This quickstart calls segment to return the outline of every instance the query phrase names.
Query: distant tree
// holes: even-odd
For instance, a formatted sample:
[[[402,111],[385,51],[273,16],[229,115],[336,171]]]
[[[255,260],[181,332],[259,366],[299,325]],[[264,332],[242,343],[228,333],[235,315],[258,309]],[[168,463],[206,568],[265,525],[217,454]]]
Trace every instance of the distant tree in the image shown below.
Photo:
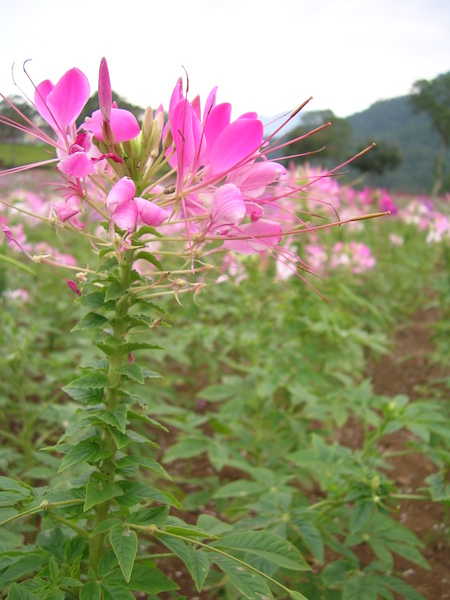
[[[291,140],[304,135],[328,122],[332,122],[330,126],[315,134],[302,140],[297,141],[288,147],[289,155],[302,154],[309,152],[315,152],[323,147],[325,148],[315,155],[310,158],[312,162],[334,166],[348,157],[348,152],[352,129],[350,123],[345,119],[336,117],[331,110],[324,110],[320,111],[312,111],[304,114],[300,125],[291,132],[290,136]]]
[[[383,141],[379,141],[373,149],[368,152],[357,159],[353,164],[354,167],[363,173],[374,173],[378,175],[382,175],[387,171],[391,171],[397,168],[402,162],[403,158],[397,146],[389,144]],[[371,140],[362,144],[358,148],[357,153],[361,152],[371,144]]]
[[[434,182],[431,193],[433,197],[438,194],[441,188],[443,179],[443,168],[445,157],[446,148],[450,141],[450,73],[441,75],[431,81],[423,80],[419,80],[414,83],[410,98],[415,113],[424,112],[428,114],[431,120],[432,126],[439,136],[440,142],[440,150],[437,161]]]

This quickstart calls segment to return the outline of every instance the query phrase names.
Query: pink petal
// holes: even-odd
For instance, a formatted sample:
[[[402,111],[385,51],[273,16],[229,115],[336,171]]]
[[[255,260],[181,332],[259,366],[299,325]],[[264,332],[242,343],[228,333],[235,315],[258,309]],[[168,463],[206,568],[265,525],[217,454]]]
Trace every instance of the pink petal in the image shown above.
[[[140,219],[141,219],[144,224],[156,227],[160,225],[169,218],[170,215],[164,210],[156,204],[142,198],[138,197],[133,200],[137,206]]]
[[[115,212],[118,206],[122,204],[130,201],[134,198],[136,191],[135,184],[131,179],[127,177],[123,177],[113,186],[108,195],[106,200],[106,204],[108,208],[111,212]]]
[[[286,174],[286,169],[280,164],[269,161],[263,161],[247,165],[240,169],[231,172],[227,177],[227,181],[233,183],[239,187],[246,197],[256,198],[264,193],[266,186],[277,181],[279,177]]]
[[[65,73],[53,88],[50,81],[46,81],[37,86],[35,94],[35,101],[37,109],[46,121],[51,125],[53,129],[65,130],[66,127],[72,125],[78,117],[90,96],[90,88],[89,83],[85,75],[78,68],[73,68]]]
[[[250,254],[261,253],[270,249],[279,244],[282,238],[282,229],[280,224],[272,221],[260,220],[239,227],[239,231],[235,234],[239,237],[244,236],[249,236],[248,240],[234,240],[231,238],[224,242],[224,247],[228,248],[238,253],[245,254]]]
[[[137,221],[138,215],[138,210],[137,206],[132,199],[117,206],[112,215],[112,221],[121,229],[126,230],[131,233],[135,229]]]
[[[200,150],[200,144],[202,140],[202,129],[201,124],[194,111],[190,103],[186,100],[182,100],[175,106],[170,119],[170,127],[172,134],[176,151],[169,161],[172,166],[177,166],[181,174],[183,174],[192,168]],[[206,150],[206,141],[203,139],[203,150]]]
[[[119,143],[131,140],[138,136],[140,132],[140,128],[135,116],[130,112],[124,109],[114,108],[111,109],[110,123],[114,136],[115,143]],[[103,118],[99,109],[92,114],[91,118],[86,119],[84,126],[85,129],[93,132],[95,138],[101,141],[104,140],[102,128]]]
[[[81,179],[95,172],[96,170],[92,160],[86,153],[80,151],[72,154],[67,158],[59,162],[57,166],[60,171],[72,178],[79,178]]]
[[[215,106],[216,104],[216,100],[217,86],[215,86],[211,91],[208,96],[205,105],[203,117],[203,123],[204,125],[207,118],[208,118],[211,111]]]
[[[219,136],[211,151],[210,164],[210,174],[225,174],[234,167],[237,167],[246,160],[260,148],[263,140],[263,125],[258,119],[240,119],[230,124]]]
[[[215,190],[212,206],[212,219],[210,227],[215,229],[227,225],[234,225],[240,222],[244,217],[246,213],[246,207],[239,188],[232,184],[226,184]]]
[[[211,150],[220,134],[230,125],[232,106],[228,103],[223,103],[214,107],[206,117],[204,117],[204,134],[206,139],[207,149],[205,156],[203,158],[207,164],[211,151]]]
[[[64,222],[70,219],[76,215],[79,211],[79,207],[71,205],[72,203],[67,202],[67,203],[61,202],[52,204],[52,207],[60,221]]]
[[[110,121],[112,104],[112,91],[110,77],[106,60],[103,56],[101,60],[99,73],[98,95],[100,110],[104,121]]]
[[[183,79],[179,78],[172,93],[169,105],[169,119],[171,119],[172,113],[179,101],[183,99],[183,85],[182,80]]]
[[[55,129],[57,126],[54,119],[50,113],[47,106],[47,98],[50,93],[54,88],[54,84],[49,80],[45,80],[38,85],[35,90],[34,97],[34,101],[36,108],[43,118],[48,123]]]

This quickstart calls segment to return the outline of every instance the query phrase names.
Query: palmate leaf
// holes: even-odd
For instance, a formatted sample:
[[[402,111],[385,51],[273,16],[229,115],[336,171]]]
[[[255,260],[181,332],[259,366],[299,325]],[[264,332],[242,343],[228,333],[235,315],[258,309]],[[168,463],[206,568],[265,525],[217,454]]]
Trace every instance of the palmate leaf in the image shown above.
[[[127,528],[120,526],[116,526],[111,529],[110,536],[111,545],[119,563],[123,576],[127,583],[130,581],[131,576],[138,547],[138,539],[135,532]]]
[[[299,571],[306,570],[310,570],[310,567],[299,550],[286,540],[272,533],[264,531],[249,531],[227,535],[209,545],[216,548],[231,549],[254,554],[272,563],[284,568]]]
[[[105,576],[102,581],[102,585],[110,586],[125,586],[130,590],[147,594],[157,594],[161,592],[180,589],[178,585],[163,574],[156,567],[144,565],[135,564],[131,576],[130,581],[126,583],[120,570],[116,569]]]
[[[162,534],[157,537],[183,561],[189,571],[196,586],[197,591],[201,592],[205,581],[210,569],[210,563],[204,552],[195,549],[190,546],[185,544],[183,540],[178,539]]]
[[[273,600],[273,595],[263,577],[239,564],[230,558],[224,556],[214,555],[212,559],[227,576],[232,584],[236,587],[243,596],[249,600]]]

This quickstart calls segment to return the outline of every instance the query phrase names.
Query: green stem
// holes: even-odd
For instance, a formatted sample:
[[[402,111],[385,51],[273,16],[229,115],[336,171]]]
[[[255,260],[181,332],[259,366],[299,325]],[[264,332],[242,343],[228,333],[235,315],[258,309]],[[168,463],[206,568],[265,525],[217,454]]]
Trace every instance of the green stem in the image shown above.
[[[86,500],[82,499],[73,499],[75,500],[59,501],[61,502],[50,503],[47,501],[43,501],[40,505],[27,510],[17,514],[1,522],[0,523],[0,527],[14,521],[26,516],[42,511],[48,511],[50,508],[66,506],[76,504],[84,504]]]
[[[119,263],[119,282],[122,289],[125,293],[116,304],[115,316],[112,322],[114,339],[121,339],[127,334],[128,312],[130,305],[130,297],[128,292],[131,282],[131,268],[133,252],[128,250],[122,254],[119,249],[118,257]],[[118,373],[118,369],[127,363],[128,357],[119,344],[114,355],[110,357],[110,362],[108,377],[109,381],[104,400],[106,410],[111,411],[115,410],[121,401],[122,376]],[[115,456],[118,449],[116,441],[109,430],[105,429],[103,444],[110,452],[110,456],[102,461],[100,470],[106,482],[111,485],[114,481],[116,469]],[[106,533],[102,533],[90,539],[89,567],[96,573],[102,555]],[[95,514],[93,529],[97,528],[102,522],[108,518],[111,500],[107,500],[95,507]]]

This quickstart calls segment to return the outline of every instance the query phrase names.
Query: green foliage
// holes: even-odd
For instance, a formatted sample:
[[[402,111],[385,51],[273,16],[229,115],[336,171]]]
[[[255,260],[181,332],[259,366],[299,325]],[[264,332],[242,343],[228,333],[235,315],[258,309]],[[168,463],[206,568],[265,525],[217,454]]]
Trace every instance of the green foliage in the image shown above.
[[[273,284],[274,271],[260,269],[250,256],[245,279],[238,283],[218,284],[205,290],[200,307],[187,298],[180,310],[162,299],[142,298],[139,303],[124,291],[140,283],[126,252],[140,253],[144,244],[136,235],[134,249],[109,257],[86,274],[81,297],[75,301],[66,285],[55,286],[54,277],[41,270],[36,277],[25,270],[13,271],[10,262],[1,261],[2,307],[1,317],[0,588],[5,598],[40,599],[134,599],[138,593],[153,599],[166,592],[179,599],[187,592],[165,575],[168,560],[179,559],[192,578],[192,588],[215,599],[326,598],[326,600],[397,598],[421,600],[422,596],[403,580],[395,565],[400,556],[419,568],[427,569],[423,541],[399,521],[399,502],[426,498],[427,502],[449,504],[447,472],[449,457],[448,412],[433,382],[414,401],[405,394],[392,396],[377,394],[367,373],[367,358],[375,359],[391,349],[394,328],[406,326],[417,310],[433,303],[441,311],[434,326],[435,360],[445,363],[449,291],[445,242],[430,245],[415,225],[385,219],[383,223],[365,222],[361,232],[336,228],[322,242],[331,250],[337,241],[364,240],[377,256],[377,271],[356,274],[344,269],[333,271],[316,283],[329,302],[322,301],[304,282],[293,279]],[[399,451],[428,457],[435,468],[419,489],[405,493],[390,472],[392,458],[387,441],[401,432],[406,442]],[[20,305],[5,293],[14,284],[29,288],[29,304]],[[403,246],[389,246],[386,241],[391,233],[402,237]],[[175,327],[162,327],[170,310]]]

